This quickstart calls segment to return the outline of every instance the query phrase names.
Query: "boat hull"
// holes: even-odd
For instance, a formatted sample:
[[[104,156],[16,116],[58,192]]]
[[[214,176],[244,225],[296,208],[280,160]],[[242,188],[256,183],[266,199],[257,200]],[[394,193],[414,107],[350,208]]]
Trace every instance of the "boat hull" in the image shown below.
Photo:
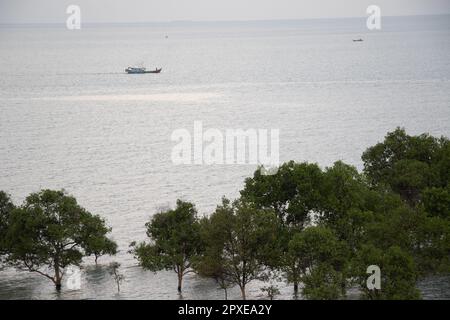
[[[151,70],[153,71],[141,70],[132,70],[126,69],[125,72],[129,74],[157,74],[161,72],[162,70],[163,69]]]

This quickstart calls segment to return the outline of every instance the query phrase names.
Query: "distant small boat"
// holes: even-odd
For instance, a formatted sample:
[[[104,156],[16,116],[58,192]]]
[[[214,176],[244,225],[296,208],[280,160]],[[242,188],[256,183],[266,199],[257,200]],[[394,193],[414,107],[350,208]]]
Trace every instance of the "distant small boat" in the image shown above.
[[[155,73],[160,73],[162,70],[162,68],[157,68],[154,70],[146,70],[146,68],[142,67],[127,67],[129,68],[125,69],[125,72],[129,74],[138,74]]]
[[[362,42],[365,40],[361,39],[353,39],[353,42]]]

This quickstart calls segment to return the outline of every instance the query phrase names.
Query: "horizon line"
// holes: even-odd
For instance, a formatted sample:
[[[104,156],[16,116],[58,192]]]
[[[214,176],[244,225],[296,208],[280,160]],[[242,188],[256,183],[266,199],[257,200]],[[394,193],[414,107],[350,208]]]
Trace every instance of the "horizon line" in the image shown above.
[[[88,21],[82,23],[84,24],[89,25],[133,25],[156,24],[179,24],[186,23],[184,24],[217,23],[247,23],[270,22],[292,22],[316,20],[334,20],[357,19],[366,19],[368,16],[349,16],[345,17],[325,17],[303,18],[291,18],[269,19],[251,19],[247,20],[243,19],[233,20],[170,20],[139,21],[101,22]],[[65,24],[64,20],[59,22],[8,22],[4,23],[0,22],[0,26],[12,26],[43,25],[41,26],[50,25],[58,25]],[[440,16],[448,16],[450,13],[434,13],[430,14],[424,13],[426,14],[417,14],[409,15],[411,14],[399,15],[387,15],[381,17],[383,18],[394,18],[417,17]]]

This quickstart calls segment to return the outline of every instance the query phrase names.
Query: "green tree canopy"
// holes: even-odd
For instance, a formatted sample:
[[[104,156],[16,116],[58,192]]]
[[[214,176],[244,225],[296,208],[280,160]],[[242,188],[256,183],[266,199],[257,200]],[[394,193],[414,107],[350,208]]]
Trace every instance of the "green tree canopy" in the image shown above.
[[[332,167],[325,168],[322,189],[322,200],[318,206],[318,219],[320,223],[334,230],[339,239],[344,240],[349,240],[354,235],[353,233],[359,226],[355,225],[360,219],[364,220],[363,214],[368,208],[368,203],[367,198],[373,195],[371,195],[362,178],[355,167],[346,164],[338,160]]]
[[[262,174],[261,169],[257,170],[252,178],[246,179],[244,189],[240,192],[243,199],[261,209],[270,209],[274,210],[283,225],[298,228],[303,228],[309,221],[313,212],[317,210],[317,205],[321,200],[322,172],[317,164],[301,163],[296,163],[293,161],[281,165],[275,175],[266,175]]]
[[[207,247],[199,262],[199,269],[200,273],[206,269],[214,275],[232,284],[239,286],[243,299],[246,299],[246,285],[254,280],[265,278],[265,268],[276,248],[278,225],[278,220],[273,211],[258,209],[251,204],[238,200],[232,203],[225,198],[208,220],[204,235]]]
[[[9,223],[10,214],[15,208],[15,207],[11,200],[9,195],[3,191],[0,191],[0,264],[5,256],[8,252],[5,242],[5,238],[7,231]]]
[[[345,295],[346,280],[345,280],[348,257],[349,252],[346,243],[339,240],[331,229],[321,226],[314,226],[307,228],[303,231],[294,235],[292,239],[289,243],[289,249],[288,254],[292,262],[296,267],[291,269],[297,272],[290,277],[299,276],[304,284],[303,295],[312,299],[336,299],[341,296]]]
[[[300,278],[299,279],[298,272],[295,262],[288,253],[288,244],[294,234],[303,230],[320,210],[323,206],[324,199],[323,194],[324,180],[323,173],[317,164],[303,163],[297,163],[291,161],[280,166],[275,174],[271,175],[263,175],[261,169],[257,170],[252,178],[246,179],[244,188],[241,192],[241,196],[244,201],[251,203],[257,208],[267,210],[273,210],[277,215],[279,220],[278,243],[278,256],[271,263],[271,267],[277,267],[285,272],[289,282],[294,285],[294,295],[297,297]]]
[[[432,216],[436,216],[450,221],[450,184],[445,188],[440,188],[434,187],[425,189],[423,193],[422,198],[425,210]]]
[[[181,292],[182,288],[183,277],[187,274],[193,271],[192,264],[200,253],[202,248],[198,218],[195,206],[191,203],[178,200],[175,209],[158,213],[153,216],[150,222],[146,223],[147,235],[150,239],[150,243],[142,242],[138,244],[132,243],[132,251],[143,268],[154,272],[162,270],[172,270],[178,275],[178,292]]]
[[[86,241],[85,246],[84,244],[86,254],[90,256],[94,256],[96,265],[98,262],[98,257],[105,255],[115,255],[117,252],[117,243],[106,236],[111,230],[111,228],[107,227],[104,220],[100,218],[92,220],[90,224],[83,230]]]
[[[419,203],[422,197],[422,192],[427,188],[435,187],[440,188],[445,188],[449,184],[450,160],[450,142],[446,137],[437,138],[424,134],[417,136],[411,136],[407,134],[404,129],[397,128],[396,130],[387,134],[383,142],[377,144],[369,148],[363,153],[362,158],[364,162],[364,172],[372,186],[387,186],[399,194],[411,205]]]
[[[74,197],[68,195],[63,191],[42,190],[27,197],[23,205],[11,212],[8,221],[8,226],[5,238],[5,244],[8,250],[7,261],[13,266],[43,275],[54,283],[57,289],[61,289],[61,282],[65,268],[71,265],[80,266],[83,257],[90,255],[91,249],[90,244],[98,242],[100,238],[105,238],[110,229],[106,227],[103,219],[99,216],[93,215],[79,205]]]
[[[352,263],[353,273],[358,282],[363,293],[363,297],[367,299],[386,300],[396,300],[419,299],[420,294],[416,286],[418,275],[415,263],[412,256],[397,246],[392,246],[385,250],[379,249],[372,245],[363,245],[358,251],[356,256]],[[367,268],[372,265],[377,265],[381,271],[381,289],[368,290],[367,281],[368,277]]]

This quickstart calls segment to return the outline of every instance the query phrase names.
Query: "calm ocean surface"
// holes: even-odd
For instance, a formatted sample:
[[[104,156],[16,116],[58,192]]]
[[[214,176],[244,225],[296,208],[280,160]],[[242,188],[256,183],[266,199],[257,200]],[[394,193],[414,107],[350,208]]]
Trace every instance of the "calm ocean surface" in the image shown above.
[[[0,271],[0,299],[20,298],[33,299],[178,299],[175,274],[168,272],[152,273],[141,270],[127,250],[131,241],[145,239],[144,225],[158,208],[174,205],[177,198],[194,201],[201,215],[210,213],[223,195],[236,198],[246,176],[252,175],[255,167],[248,165],[173,165],[171,159],[171,132],[184,127],[193,133],[194,120],[203,121],[203,128],[232,129],[280,129],[280,160],[311,161],[326,167],[339,159],[362,168],[361,153],[397,126],[405,127],[410,134],[428,133],[450,136],[450,16],[384,18],[382,31],[367,31],[364,19],[317,20],[290,22],[217,23],[184,23],[141,25],[84,26],[80,31],[69,31],[63,26],[0,26],[0,189],[9,192],[16,203],[21,203],[26,195],[42,188],[65,189],[76,197],[83,207],[106,218],[113,229],[113,238],[119,243],[120,253],[114,258],[102,257],[98,269],[88,259],[84,265],[82,289],[78,291],[64,290],[58,297],[48,280],[36,275],[8,270]],[[223,295],[213,282],[193,276],[186,279],[183,298],[220,299]],[[425,299],[450,298],[450,278],[431,278],[419,283]],[[113,260],[121,262],[126,279],[119,296],[105,266]],[[149,69],[164,68],[160,75],[127,75],[123,71],[128,65],[143,63]],[[263,298],[258,286],[255,282],[249,289],[250,298]],[[281,298],[291,299],[292,288],[281,284]],[[239,299],[239,291],[232,289],[230,296]],[[352,42],[361,37],[365,42]]]

